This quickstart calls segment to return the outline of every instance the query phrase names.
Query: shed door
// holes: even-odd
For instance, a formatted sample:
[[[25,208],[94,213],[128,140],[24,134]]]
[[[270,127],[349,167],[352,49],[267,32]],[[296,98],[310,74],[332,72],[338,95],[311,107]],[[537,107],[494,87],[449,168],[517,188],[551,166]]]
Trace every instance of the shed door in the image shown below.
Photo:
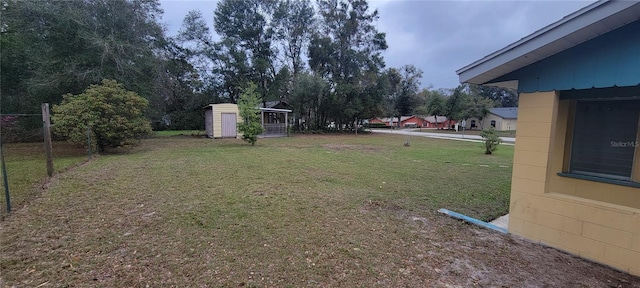
[[[221,122],[222,126],[221,131],[221,137],[226,138],[228,137],[235,138],[237,134],[236,122],[237,118],[236,117],[236,113],[221,113]]]

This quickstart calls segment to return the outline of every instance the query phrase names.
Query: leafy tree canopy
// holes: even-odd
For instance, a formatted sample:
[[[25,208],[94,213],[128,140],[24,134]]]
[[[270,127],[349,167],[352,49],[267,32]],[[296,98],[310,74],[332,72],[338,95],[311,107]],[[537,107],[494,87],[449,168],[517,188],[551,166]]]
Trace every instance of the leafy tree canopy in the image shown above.
[[[331,93],[324,102],[339,109],[327,110],[323,111],[323,118],[334,120],[339,128],[344,124],[351,123],[356,118],[371,117],[382,99],[383,95],[377,86],[377,79],[384,65],[381,54],[387,47],[385,35],[377,30],[375,24],[379,17],[377,10],[370,10],[366,0],[318,0],[317,4],[320,17],[318,32],[311,37],[308,54],[310,68],[329,81]]]
[[[436,123],[436,125],[438,124],[438,120],[437,116],[447,114],[447,101],[442,93],[441,93],[437,91],[433,91],[431,94],[430,100],[427,105],[427,110],[429,114],[434,115]]]
[[[470,94],[477,95],[480,97],[491,100],[498,107],[518,107],[518,96],[516,92],[512,90],[498,87],[490,86],[475,85],[469,84]]]
[[[212,102],[217,94],[207,90],[209,81],[199,68],[200,64],[190,49],[183,47],[184,42],[166,36],[164,28],[160,21],[162,10],[158,0],[109,0],[63,1],[52,0],[24,1],[0,0],[1,11],[0,24],[1,65],[0,86],[2,94],[2,113],[36,113],[42,102],[59,103],[65,93],[79,94],[92,84],[100,83],[103,79],[114,79],[128,90],[135,92],[149,101],[146,113],[151,118],[156,129],[175,128],[192,129],[204,127],[202,120],[202,106]]]

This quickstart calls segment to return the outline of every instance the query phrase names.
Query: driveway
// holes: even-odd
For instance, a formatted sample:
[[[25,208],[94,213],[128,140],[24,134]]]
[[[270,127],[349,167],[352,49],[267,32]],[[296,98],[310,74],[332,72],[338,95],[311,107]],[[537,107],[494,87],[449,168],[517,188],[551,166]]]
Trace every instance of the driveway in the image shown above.
[[[450,134],[446,133],[439,133],[421,132],[414,129],[388,130],[390,129],[372,129],[371,131],[375,133],[381,133],[394,134],[415,136],[432,138],[453,140],[475,142],[483,142],[481,136],[477,135]],[[499,137],[502,139],[503,145],[514,145],[516,138],[510,137]]]

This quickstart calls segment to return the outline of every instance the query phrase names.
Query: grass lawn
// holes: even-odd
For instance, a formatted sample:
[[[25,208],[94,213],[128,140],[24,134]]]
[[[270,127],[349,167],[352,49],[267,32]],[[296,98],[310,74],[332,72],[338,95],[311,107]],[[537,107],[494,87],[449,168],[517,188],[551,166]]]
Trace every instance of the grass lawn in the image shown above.
[[[201,130],[165,130],[163,131],[154,131],[154,136],[161,137],[182,136],[202,136],[206,135],[206,132]]]
[[[423,138],[412,138],[411,147],[403,147],[404,136],[375,135],[309,135],[275,139],[261,139],[254,148],[236,139],[215,140],[190,137],[160,137],[144,140],[141,146],[125,154],[101,156],[56,177],[47,191],[0,223],[0,285],[26,287],[291,287],[402,287],[492,285],[520,286],[550,279],[552,286],[591,282],[594,277],[571,277],[559,268],[563,265],[573,268],[586,264],[559,252],[468,225],[435,213],[442,207],[486,220],[507,212],[513,147],[503,146],[492,156],[484,155],[480,144]],[[543,261],[558,261],[539,278],[528,257],[554,257]],[[519,252],[524,246],[533,249]]]
[[[7,174],[12,206],[12,208],[17,209],[26,202],[29,198],[38,194],[42,189],[42,181],[47,177],[46,161],[43,143],[10,143],[3,145]],[[62,171],[87,159],[87,152],[84,148],[64,142],[54,142],[52,151],[54,160],[54,172]],[[6,215],[6,200],[3,187],[2,192],[0,196],[0,215]],[[0,176],[0,188],[5,184]]]

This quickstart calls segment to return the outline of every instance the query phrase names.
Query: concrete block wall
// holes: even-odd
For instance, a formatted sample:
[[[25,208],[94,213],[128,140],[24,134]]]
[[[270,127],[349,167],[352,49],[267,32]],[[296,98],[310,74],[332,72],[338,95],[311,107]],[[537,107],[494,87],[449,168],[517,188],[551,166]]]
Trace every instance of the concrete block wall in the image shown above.
[[[517,139],[515,149],[511,191],[509,231],[514,234],[605,264],[629,273],[640,276],[640,189],[636,188],[578,179],[561,177],[556,174],[562,171],[563,166],[569,105],[568,100],[559,100],[558,92],[549,92],[525,93],[520,94]]]

